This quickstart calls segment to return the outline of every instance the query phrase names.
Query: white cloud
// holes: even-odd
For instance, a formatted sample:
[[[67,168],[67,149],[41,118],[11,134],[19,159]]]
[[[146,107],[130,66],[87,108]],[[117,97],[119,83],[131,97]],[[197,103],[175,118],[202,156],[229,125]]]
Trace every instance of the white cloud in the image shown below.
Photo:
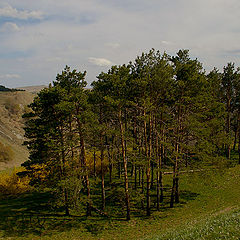
[[[4,75],[0,75],[0,79],[15,79],[20,78],[20,75],[16,74],[2,74]]]
[[[7,23],[4,23],[0,29],[0,32],[16,32],[20,31],[20,27],[17,27],[19,26],[15,23],[9,22],[5,22]]]
[[[98,66],[110,66],[114,64],[109,60],[104,58],[99,58],[89,57],[88,59],[90,63],[91,63]]]
[[[43,17],[43,13],[39,11],[32,11],[22,10],[18,10],[9,5],[6,6],[0,9],[0,17],[9,17],[17,19],[21,19],[25,20],[30,19],[42,19]]]
[[[162,44],[167,45],[171,45],[173,43],[168,41],[162,40],[164,41],[161,41]]]
[[[106,43],[106,46],[111,48],[116,49],[120,47],[120,44],[118,43]]]

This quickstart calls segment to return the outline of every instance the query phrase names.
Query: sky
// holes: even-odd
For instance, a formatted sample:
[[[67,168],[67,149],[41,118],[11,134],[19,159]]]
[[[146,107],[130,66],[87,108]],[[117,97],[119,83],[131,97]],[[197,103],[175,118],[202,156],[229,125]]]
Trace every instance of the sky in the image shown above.
[[[9,87],[15,87],[39,85],[46,85],[55,80],[57,74],[61,72],[66,65],[79,71],[87,71],[86,81],[90,84],[101,71],[105,72],[113,65],[120,65],[132,61],[143,52],[148,52],[151,47],[174,56],[179,49],[189,49],[191,58],[198,58],[207,72],[216,67],[221,70],[229,62],[235,62],[236,66],[240,66],[240,0],[234,0],[108,0],[41,0],[37,1],[29,0],[0,0],[0,84]]]

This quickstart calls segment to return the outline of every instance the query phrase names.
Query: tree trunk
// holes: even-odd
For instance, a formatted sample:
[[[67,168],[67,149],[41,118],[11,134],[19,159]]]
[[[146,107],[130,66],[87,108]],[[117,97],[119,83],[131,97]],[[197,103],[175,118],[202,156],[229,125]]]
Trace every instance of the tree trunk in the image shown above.
[[[132,178],[135,171],[135,165],[132,161],[131,166],[132,164],[131,169],[131,173],[130,175]]]
[[[239,159],[238,163],[240,164],[240,144],[238,144],[238,149]],[[239,143],[240,141],[240,133],[239,135]]]
[[[121,174],[122,170],[121,167],[121,163],[119,159],[118,164],[118,178],[121,179],[122,173]]]
[[[151,215],[150,208],[150,203],[151,205],[150,198],[150,183],[151,185],[150,178],[150,167],[147,167],[147,194],[146,192],[147,200],[147,216],[150,216]]]
[[[102,209],[104,212],[105,208],[105,186],[104,175],[104,171],[103,167],[104,161],[104,130],[102,111],[102,105],[100,105],[100,117],[99,122],[102,127],[103,125],[103,129],[101,129],[100,134],[100,152],[101,168],[101,185],[102,195],[101,193],[102,197]]]
[[[65,215],[68,216],[69,216],[69,212],[68,199],[68,195],[67,190],[68,189],[64,188],[64,193],[65,207]]]
[[[120,155],[123,155],[120,153],[119,144],[120,143],[116,142],[117,150],[117,160],[118,158],[117,166],[118,178],[121,179],[121,171],[122,173],[121,165],[121,161],[118,159],[120,159]]]
[[[161,210],[160,209],[160,178],[159,175],[160,177],[159,171],[158,169],[157,174],[157,211]]]
[[[157,123],[155,118],[155,145],[156,150],[157,166],[157,211],[160,211],[160,167],[161,155],[159,149],[159,144],[158,140],[157,127],[156,129]]]
[[[153,189],[154,185],[154,164],[152,160],[151,165],[151,189]]]
[[[143,113],[144,119],[144,139],[145,151],[145,155],[147,159],[147,170],[146,168],[147,186],[146,196],[147,202],[147,216],[150,216],[150,164],[148,154],[148,150],[147,133],[147,128],[146,117],[146,113],[145,108]]]
[[[141,186],[141,168],[140,165],[138,170],[139,174],[139,181],[138,185]]]
[[[135,166],[134,179],[135,186],[134,184],[135,187],[135,191],[137,188],[137,166]]]
[[[174,192],[175,198],[175,202],[178,203],[179,203],[179,167],[178,165],[179,157],[178,155],[180,151],[179,143],[181,139],[180,135],[181,127],[181,107],[179,110],[180,113],[178,115],[178,122],[177,133],[176,150],[175,148],[176,152],[175,167],[175,194]]]
[[[163,192],[162,175],[162,162],[161,147],[157,146],[159,145],[158,140],[158,136],[156,136],[156,154],[158,159],[157,166],[157,209],[159,212],[160,208],[160,203],[163,202]]]
[[[235,152],[236,148],[237,140],[238,126],[238,119],[237,121],[237,125],[234,130],[234,144],[233,149]]]
[[[165,148],[162,144],[161,149],[161,158],[165,166],[166,165],[167,165],[165,154]],[[163,132],[162,138],[164,139],[165,138],[164,133],[164,129]]]
[[[96,179],[96,154],[95,149],[93,154],[94,166],[94,176]]]
[[[71,145],[71,161],[72,169],[74,172],[74,167],[73,169],[74,163],[74,153],[73,142],[73,138],[72,123],[72,119],[70,116],[69,123],[69,129],[70,133]]]
[[[239,137],[238,142],[238,149],[239,159],[238,163],[240,164],[240,133],[238,131],[238,139]]]
[[[119,116],[120,132],[121,141],[122,151],[123,163],[124,169],[125,187],[125,199],[126,203],[127,217],[126,215],[127,220],[130,220],[130,201],[129,197],[128,182],[127,165],[126,153],[125,146],[124,130],[122,120],[122,113],[120,108],[119,110]]]
[[[86,214],[87,216],[91,216],[91,201],[90,188],[90,184],[89,180],[88,171],[86,163],[85,145],[83,133],[82,126],[81,122],[77,118],[78,130],[80,146],[80,163],[82,168],[83,166],[84,174],[85,186],[87,190],[87,203]]]
[[[61,144],[61,150],[62,166],[62,172],[61,176],[63,179],[67,177],[66,174],[66,162],[65,155],[64,144],[64,140],[63,131],[61,127],[60,128]],[[65,215],[69,216],[69,203],[67,190],[65,186],[63,188],[64,199]]]
[[[175,188],[175,167],[174,165],[173,174],[173,183],[171,192],[170,207],[171,208],[172,208],[174,204],[174,200]]]
[[[92,206],[91,202],[90,187],[89,178],[87,173],[85,177],[86,181],[87,193],[87,210],[86,214],[87,216],[91,216],[91,210]]]
[[[100,155],[101,161],[101,180],[102,196],[102,209],[104,212],[105,208],[105,191],[104,172],[103,166],[104,158],[104,151],[103,140],[103,136],[102,133],[100,138],[101,138],[100,142],[101,140],[101,151]]]
[[[113,155],[113,151],[110,152],[110,148],[108,145],[107,149],[108,153],[109,165],[109,180],[110,186],[112,183],[112,165]]]
[[[147,216],[150,216],[151,214],[150,207],[151,209],[150,195],[150,191],[151,183],[150,179],[151,165],[150,167],[151,161],[151,117],[150,115],[149,134],[149,150],[148,152],[147,143],[147,135],[146,130],[147,126],[145,118],[144,121],[144,128],[145,146],[146,156],[148,160],[147,165],[147,174],[146,172],[147,180],[147,190],[146,194],[147,200]],[[144,116],[146,116],[145,111],[144,112]]]
[[[179,203],[179,183],[178,170],[176,170],[176,174],[175,183],[176,184],[175,191],[175,203]]]
[[[163,180],[162,175],[162,171],[160,167],[160,180],[159,178],[160,186],[160,192],[161,190],[160,199],[160,203],[164,202],[163,201],[163,196],[164,198],[163,193],[163,183],[162,178]]]
[[[229,142],[230,142],[230,126],[231,124],[230,119],[231,115],[230,117],[231,113],[231,100],[232,99],[228,98],[227,103],[227,133]],[[230,158],[231,151],[230,147],[230,143],[229,143],[228,143],[226,151],[226,156],[229,160]]]
[[[180,136],[181,120],[181,108],[182,107],[178,106],[177,127],[176,131],[175,148],[175,161],[173,171],[173,183],[172,187],[171,196],[170,207],[173,207],[174,199],[175,197],[175,202],[179,202],[179,198],[178,183],[179,182],[178,175],[178,160],[179,148]]]
[[[175,203],[177,199],[179,203],[178,188],[177,190],[178,184],[178,176],[177,178],[178,174],[177,172],[178,166],[178,161],[176,156],[175,164],[173,170],[173,183],[171,193],[170,207],[172,208],[174,204],[174,200],[175,198]]]

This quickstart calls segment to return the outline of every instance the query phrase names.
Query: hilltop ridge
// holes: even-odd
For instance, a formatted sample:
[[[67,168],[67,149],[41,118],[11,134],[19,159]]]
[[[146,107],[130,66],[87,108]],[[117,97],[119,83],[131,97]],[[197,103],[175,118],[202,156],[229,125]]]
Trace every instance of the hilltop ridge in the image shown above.
[[[18,89],[30,92],[30,93],[34,93],[35,94],[40,91],[44,88],[48,87],[45,85],[38,85],[36,86],[31,86],[19,87]]]

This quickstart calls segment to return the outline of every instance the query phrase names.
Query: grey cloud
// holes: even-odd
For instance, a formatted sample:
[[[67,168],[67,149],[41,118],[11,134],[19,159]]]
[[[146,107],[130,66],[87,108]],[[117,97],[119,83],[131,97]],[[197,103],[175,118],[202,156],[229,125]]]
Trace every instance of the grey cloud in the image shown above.
[[[3,24],[0,28],[0,32],[16,32],[20,31],[20,27],[15,23],[11,22],[7,22]]]
[[[20,78],[20,75],[16,74],[2,74],[1,76],[0,74],[0,79],[13,79]]]
[[[19,10],[15,8],[14,9],[11,5],[7,5],[7,6],[0,8],[0,17],[8,17],[18,19],[23,19],[25,20],[30,18],[31,19],[42,19],[43,17],[43,13],[39,11],[35,11]]]

